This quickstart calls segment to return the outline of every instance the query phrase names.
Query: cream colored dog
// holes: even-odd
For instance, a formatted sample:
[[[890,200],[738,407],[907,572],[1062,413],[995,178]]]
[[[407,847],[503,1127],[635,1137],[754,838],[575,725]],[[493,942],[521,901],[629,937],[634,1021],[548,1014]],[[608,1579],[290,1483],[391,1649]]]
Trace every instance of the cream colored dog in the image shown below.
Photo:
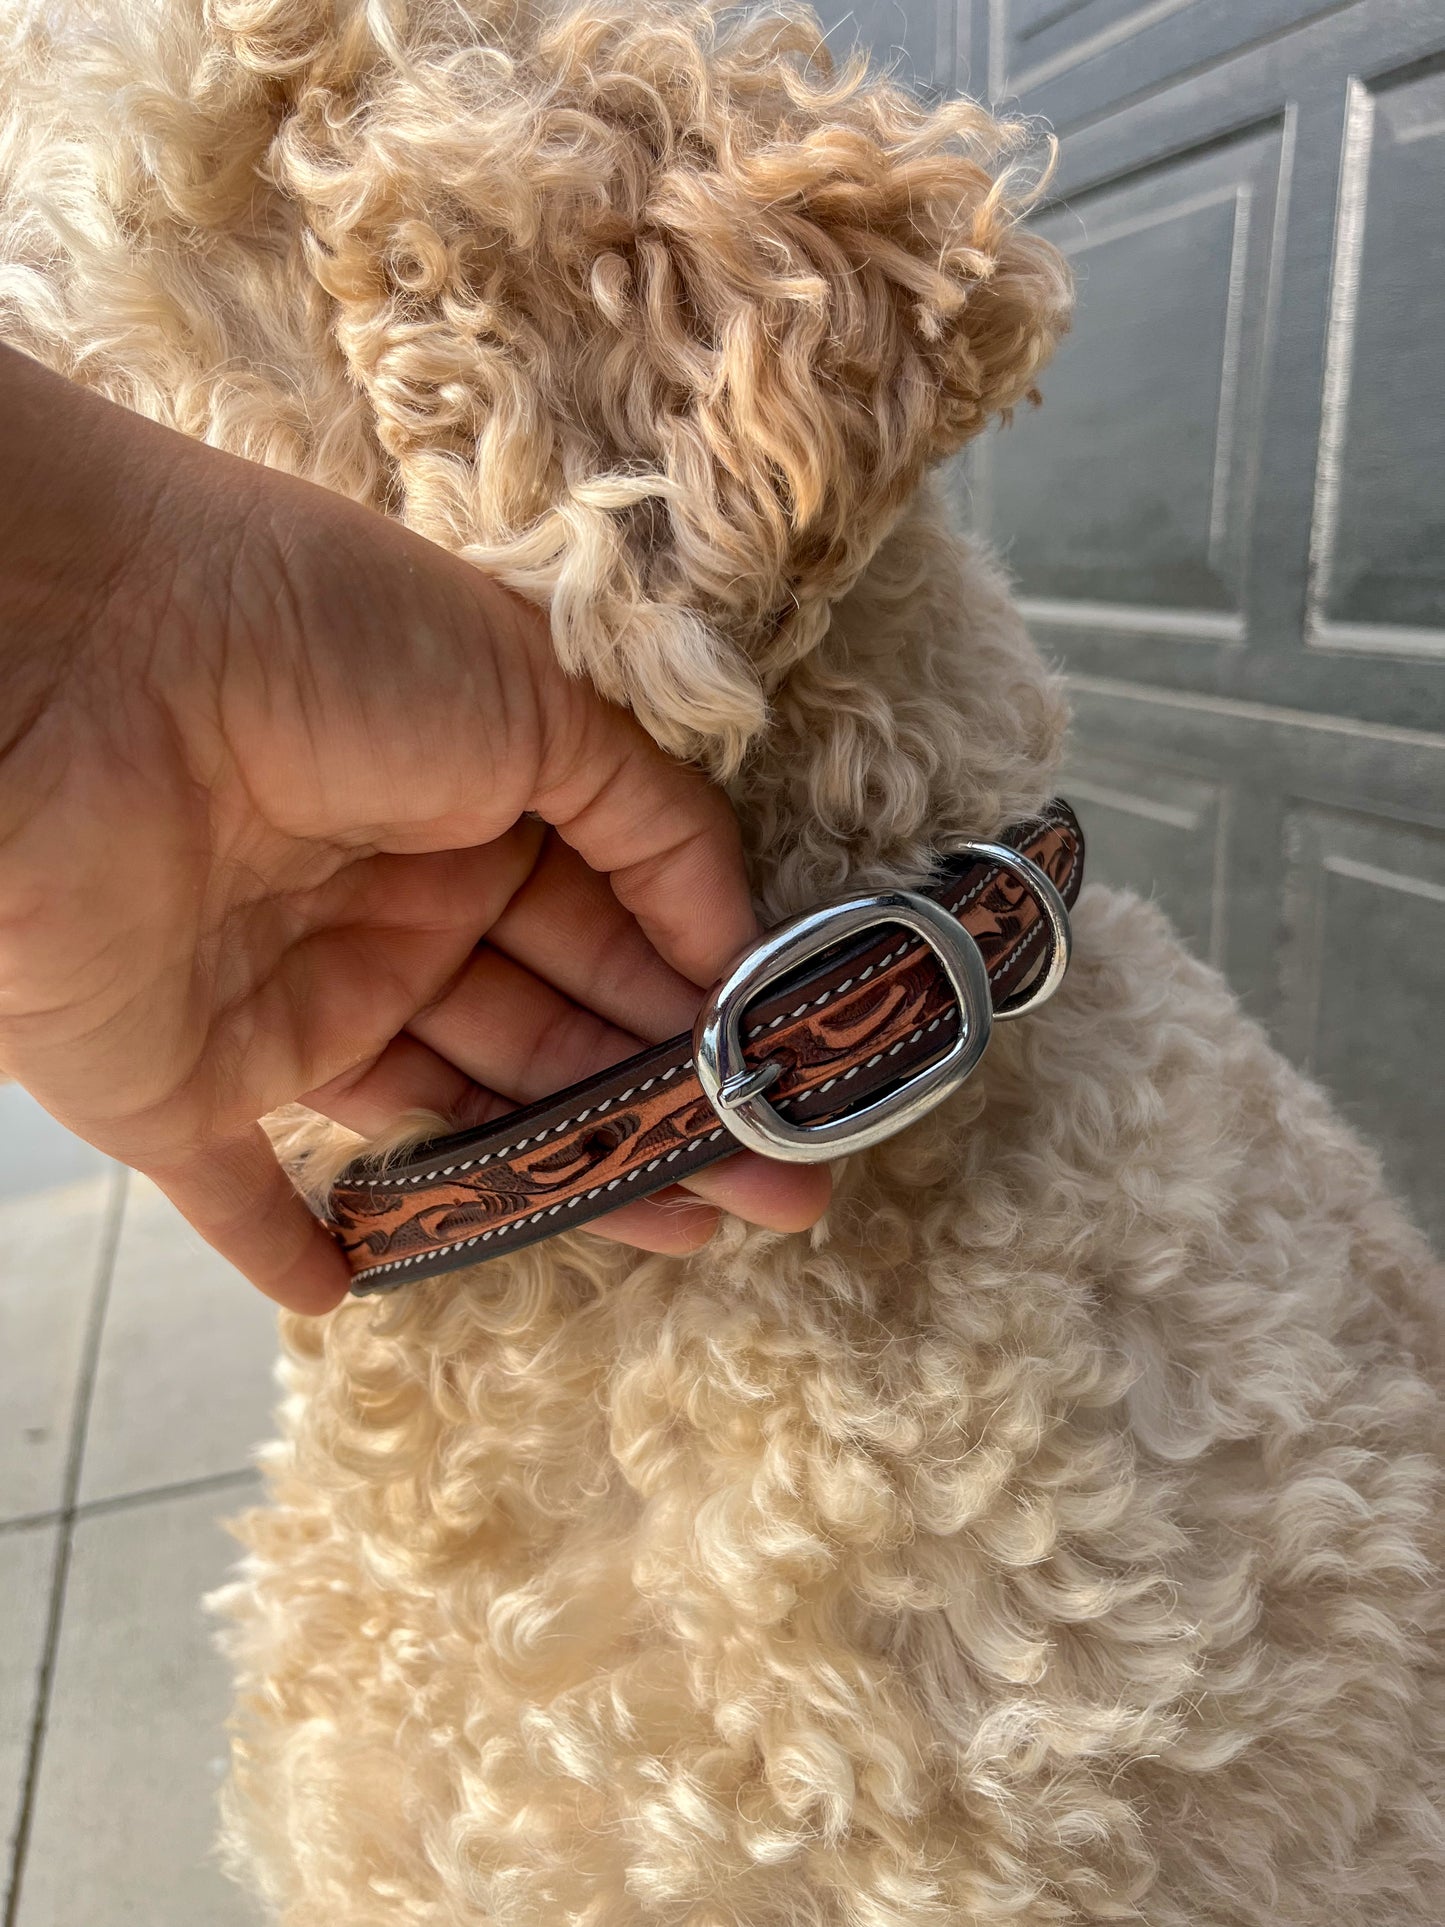
[[[816,1233],[786,1236],[730,1223],[693,1259],[641,1258],[581,1233],[284,1329],[286,1404],[241,1577],[225,1597],[239,1690],[228,1846],[288,1927],[959,1927],[1136,1919],[1161,1927],[1438,1923],[1445,1911],[1441,1834],[1440,1281],[1365,1150],[1144,903],[1092,887],[1077,910],[1075,967],[1048,1012],[999,1034],[979,1075],[930,1120],[839,1168],[835,1202]],[[990,564],[946,526],[924,473],[1029,390],[1067,311],[1057,258],[1018,230],[1021,136],[967,103],[926,111],[889,85],[831,67],[806,13],[727,18],[688,0],[588,0],[562,13],[507,0],[111,0],[92,23],[10,0],[0,155],[0,328],[23,348],[151,415],[384,508],[549,605],[559,655],[732,785],[768,922],[855,885],[917,879],[944,833],[991,834],[1050,795],[1063,731],[1060,700]],[[311,1120],[290,1128],[318,1183],[355,1145]]]

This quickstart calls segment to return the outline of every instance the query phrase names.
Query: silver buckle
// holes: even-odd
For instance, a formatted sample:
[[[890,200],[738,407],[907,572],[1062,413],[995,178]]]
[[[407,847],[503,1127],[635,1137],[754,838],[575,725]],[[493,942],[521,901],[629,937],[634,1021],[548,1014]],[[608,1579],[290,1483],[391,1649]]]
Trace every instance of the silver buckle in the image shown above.
[[[752,946],[708,995],[694,1028],[694,1057],[699,1080],[724,1125],[742,1145],[778,1160],[815,1163],[875,1145],[928,1113],[957,1089],[975,1068],[988,1043],[993,1015],[986,967],[977,944],[959,920],[926,896],[901,890],[855,897],[794,918]],[[787,1122],[762,1094],[782,1072],[775,1061],[751,1067],[744,1058],[741,1024],[746,1008],[773,983],[834,944],[882,924],[898,924],[922,938],[932,948],[953,988],[959,1012],[958,1034],[946,1055],[889,1093],[838,1119],[802,1126]]]
[[[795,918],[752,946],[708,996],[694,1027],[694,1057],[699,1080],[724,1125],[743,1146],[785,1161],[814,1162],[875,1145],[928,1113],[957,1089],[975,1068],[988,1044],[993,1019],[1008,1020],[1039,1008],[1053,996],[1066,974],[1072,950],[1068,909],[1052,880],[1034,860],[1005,844],[952,839],[945,852],[989,862],[1017,876],[1039,903],[1049,946],[1042,967],[1028,983],[995,1008],[979,946],[957,918],[928,897],[902,890],[855,897]],[[772,983],[834,944],[870,928],[892,922],[924,938],[938,958],[954,990],[959,1013],[959,1031],[947,1055],[883,1097],[840,1118],[804,1127],[788,1123],[762,1095],[781,1075],[782,1066],[772,1060],[750,1067],[744,1057],[741,1024],[745,1009]]]

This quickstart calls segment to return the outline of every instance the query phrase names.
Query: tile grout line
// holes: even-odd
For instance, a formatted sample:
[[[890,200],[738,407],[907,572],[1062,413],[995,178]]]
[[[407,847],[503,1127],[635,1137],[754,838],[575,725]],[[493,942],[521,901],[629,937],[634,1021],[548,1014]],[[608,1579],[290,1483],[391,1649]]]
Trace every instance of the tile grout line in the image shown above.
[[[121,1166],[113,1172],[77,1380],[61,1505],[56,1516],[59,1526],[50,1595],[27,1748],[21,1804],[14,1832],[2,1927],[16,1927],[37,1791],[67,1589],[81,1473],[100,1350],[130,1174]]]
[[[57,1523],[62,1515],[58,1509],[52,1509],[42,1512],[19,1515],[0,1521],[0,1536],[27,1531]]]
[[[75,1504],[72,1517],[78,1522],[124,1509],[185,1497],[213,1490],[240,1489],[260,1482],[261,1474],[257,1466],[248,1466],[108,1495]],[[43,1512],[19,1515],[0,1521],[0,1537],[60,1523],[66,1516],[59,1508]]]
[[[133,1492],[117,1493],[83,1503],[76,1508],[75,1519],[83,1520],[153,1503],[192,1496],[210,1491],[241,1489],[260,1485],[260,1473],[257,1467],[246,1467],[169,1483]]]

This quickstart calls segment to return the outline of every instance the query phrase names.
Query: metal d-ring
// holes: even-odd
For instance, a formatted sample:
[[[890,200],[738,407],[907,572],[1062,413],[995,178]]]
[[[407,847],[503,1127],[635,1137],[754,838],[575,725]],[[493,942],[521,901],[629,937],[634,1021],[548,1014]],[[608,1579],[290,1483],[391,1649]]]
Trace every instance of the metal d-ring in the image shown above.
[[[1039,1009],[1055,994],[1069,967],[1072,939],[1068,909],[1058,889],[1039,864],[1025,854],[1000,843],[949,838],[941,847],[943,855],[966,856],[991,863],[1013,874],[1039,903],[1047,933],[1048,948],[1044,968],[1023,988],[993,1007],[993,1018],[1005,1021]]]

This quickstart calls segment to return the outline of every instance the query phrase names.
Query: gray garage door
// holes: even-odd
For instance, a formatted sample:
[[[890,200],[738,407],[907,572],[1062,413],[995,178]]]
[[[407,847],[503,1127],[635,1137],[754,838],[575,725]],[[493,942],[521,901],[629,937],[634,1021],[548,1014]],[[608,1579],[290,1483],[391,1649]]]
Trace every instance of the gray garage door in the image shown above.
[[[1220,965],[1289,1055],[1318,1075],[1386,1154],[1394,1181],[1438,1235],[1445,1234],[1445,205],[1445,0],[909,0],[824,10],[838,45],[857,35],[927,88],[960,89],[1047,119],[1062,142],[1054,199],[1036,224],[1070,255],[1081,285],[1076,327],[1045,381],[1045,407],[979,448],[958,481],[963,512],[1005,550],[1036,636],[1070,671],[1077,731],[1068,788],[1091,830],[1094,874],[1156,894],[1197,951]]]

